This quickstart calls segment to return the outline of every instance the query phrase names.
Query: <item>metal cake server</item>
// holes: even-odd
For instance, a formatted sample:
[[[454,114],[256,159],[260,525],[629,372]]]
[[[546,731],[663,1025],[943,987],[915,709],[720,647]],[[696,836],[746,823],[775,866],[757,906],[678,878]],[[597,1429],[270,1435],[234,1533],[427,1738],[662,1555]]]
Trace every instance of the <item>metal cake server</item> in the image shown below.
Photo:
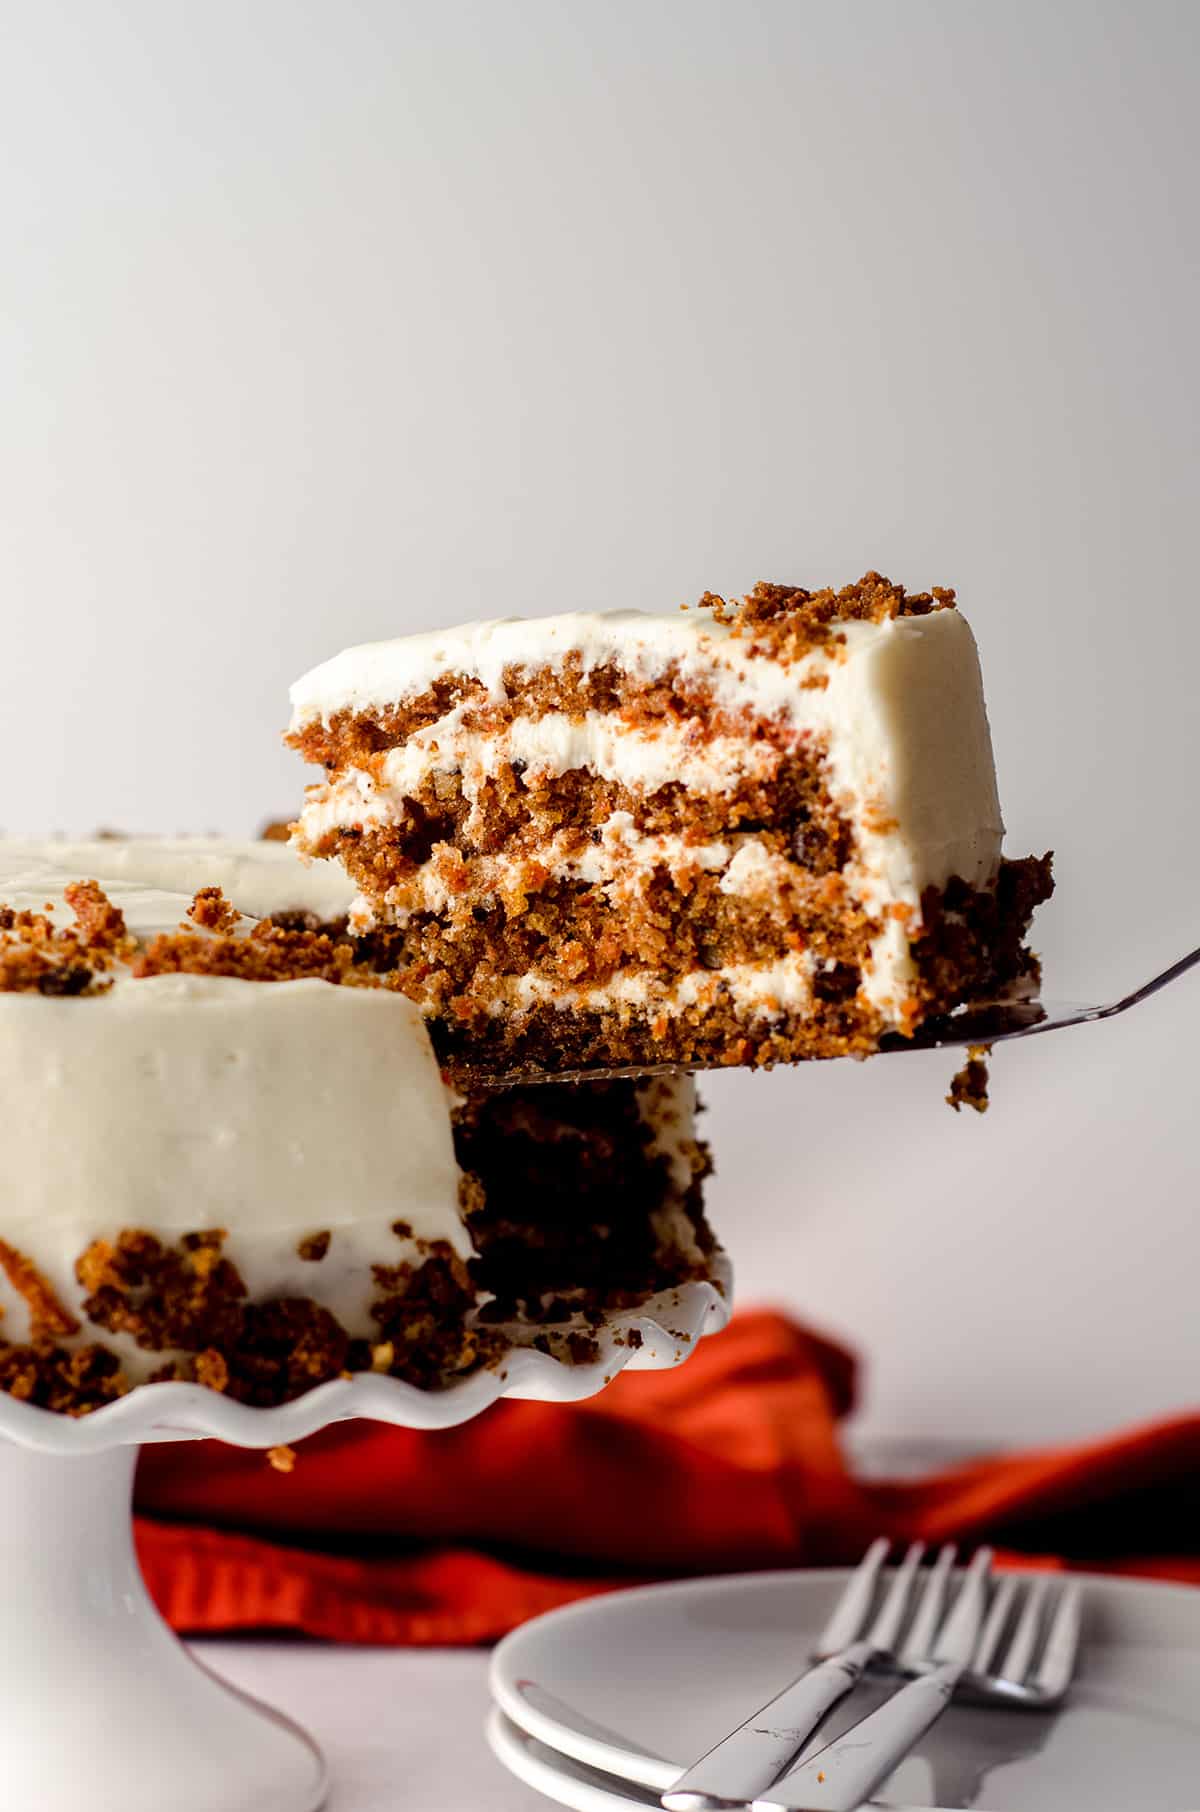
[[[878,1055],[990,1045],[1114,1017],[1143,1002],[1200,964],[1200,947],[1187,954],[1125,996],[1106,1003],[1085,1003],[1027,998],[979,1004],[922,1024],[910,1039],[891,1034],[881,1041]],[[502,1073],[472,1075],[472,1085],[483,1087],[507,1087],[545,1082],[567,1082],[678,1074],[693,1067],[667,1064],[654,1066],[593,1067],[547,1073],[539,1070],[513,1070]],[[717,1065],[699,1065],[698,1070],[724,1067]]]

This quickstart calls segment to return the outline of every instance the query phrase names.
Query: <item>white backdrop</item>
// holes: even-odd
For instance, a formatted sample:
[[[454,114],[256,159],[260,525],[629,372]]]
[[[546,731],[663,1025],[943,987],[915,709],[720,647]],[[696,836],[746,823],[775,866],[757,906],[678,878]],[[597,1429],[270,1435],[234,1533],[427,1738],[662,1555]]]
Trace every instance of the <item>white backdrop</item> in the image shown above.
[[[877,566],[912,585],[955,584],[981,643],[1012,854],[1055,847],[1060,891],[1038,927],[1052,993],[1109,995],[1198,941],[1196,585],[1199,9],[1183,4],[704,0],[79,0],[0,6],[0,391],[3,828],[248,831],[295,806],[304,773],[278,742],[290,678],[346,643],[477,616],[632,603],[658,609],[765,577],[824,584]],[[982,1439],[1068,1436],[1198,1399],[1195,980],[1122,1022],[1033,1042],[999,1055],[989,1117],[950,1114],[945,1059],[918,1056],[711,1082],[716,1218],[739,1265],[743,1300],[784,1302],[864,1351],[870,1431]]]

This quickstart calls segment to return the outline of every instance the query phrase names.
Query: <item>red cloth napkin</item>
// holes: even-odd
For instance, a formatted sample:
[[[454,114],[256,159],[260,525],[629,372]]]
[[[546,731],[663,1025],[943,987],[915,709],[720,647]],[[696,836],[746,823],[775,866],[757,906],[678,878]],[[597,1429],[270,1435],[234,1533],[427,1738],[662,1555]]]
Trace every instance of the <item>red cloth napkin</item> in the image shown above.
[[[459,1429],[427,1434],[365,1422],[335,1425],[301,1444],[292,1473],[275,1472],[261,1455],[211,1443],[151,1445],[142,1456],[137,1488],[139,1554],[150,1589],[169,1621],[185,1632],[285,1628],[332,1640],[403,1644],[462,1644],[494,1639],[526,1618],[579,1597],[646,1579],[755,1568],[853,1562],[875,1534],[992,1543],[1007,1551],[1200,1583],[1200,1417],[1180,1418],[1087,1445],[982,1461],[916,1482],[864,1482],[851,1475],[837,1429],[854,1400],[855,1363],[846,1351],[773,1312],[743,1313],[674,1372],[624,1375],[598,1397],[576,1406],[505,1401]]]

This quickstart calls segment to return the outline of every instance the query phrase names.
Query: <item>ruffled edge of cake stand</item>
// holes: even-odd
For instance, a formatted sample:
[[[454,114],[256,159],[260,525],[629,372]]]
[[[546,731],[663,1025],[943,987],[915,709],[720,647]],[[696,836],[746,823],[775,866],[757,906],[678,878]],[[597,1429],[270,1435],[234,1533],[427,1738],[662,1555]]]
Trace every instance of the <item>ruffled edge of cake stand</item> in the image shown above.
[[[143,1384],[113,1403],[78,1419],[51,1412],[0,1393],[0,1436],[45,1453],[70,1454],[96,1453],[117,1445],[186,1438],[213,1438],[235,1446],[264,1449],[291,1444],[336,1421],[364,1418],[422,1430],[446,1429],[465,1422],[501,1398],[559,1402],[579,1401],[598,1393],[624,1369],[661,1370],[684,1363],[701,1337],[726,1325],[731,1309],[732,1269],[725,1253],[717,1252],[711,1264],[711,1280],[692,1281],[653,1296],[639,1308],[612,1312],[595,1334],[601,1350],[595,1361],[568,1364],[531,1347],[514,1348],[497,1368],[478,1372],[439,1391],[428,1391],[388,1376],[365,1373],[325,1383],[276,1408],[262,1409],[238,1403],[202,1386],[182,1383]]]

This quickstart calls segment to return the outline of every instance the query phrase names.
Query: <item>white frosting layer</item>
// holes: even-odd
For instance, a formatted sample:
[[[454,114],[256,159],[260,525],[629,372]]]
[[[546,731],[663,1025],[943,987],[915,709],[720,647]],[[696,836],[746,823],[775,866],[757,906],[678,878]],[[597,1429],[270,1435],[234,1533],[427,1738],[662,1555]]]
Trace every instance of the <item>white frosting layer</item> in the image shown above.
[[[36,840],[0,837],[0,898],[9,899],[9,883],[33,872],[56,872],[65,879],[106,877],[110,881],[191,897],[200,887],[217,885],[241,912],[254,918],[289,909],[309,911],[324,919],[336,919],[347,911],[355,890],[337,864],[305,862],[287,843],[200,837],[67,840],[51,839]]]
[[[650,970],[624,972],[602,985],[569,986],[547,976],[529,975],[494,980],[487,1005],[494,1013],[545,1005],[564,1011],[607,1011],[614,1008],[671,1017],[697,1006],[709,1006],[726,996],[751,1017],[773,1019],[785,1013],[805,1013],[812,1007],[814,960],[809,952],[799,952],[762,964],[729,965],[717,972],[697,969],[666,981]]]
[[[695,1117],[697,1109],[696,1085],[692,1075],[652,1077],[639,1085],[637,1093],[639,1111],[652,1136],[648,1149],[650,1157],[664,1157],[669,1165],[672,1181],[679,1196],[684,1196],[703,1168],[703,1160],[695,1136]]]
[[[122,912],[128,932],[144,943],[161,934],[185,929],[195,932],[198,927],[186,917],[192,898],[156,886],[116,881],[107,877],[100,883],[109,901]],[[27,911],[48,915],[56,927],[70,927],[74,922],[74,914],[62,891],[71,881],[86,878],[75,871],[40,868],[11,872],[0,878],[0,902],[18,911]],[[252,915],[240,914],[234,930],[247,931],[255,923]],[[0,993],[0,1005],[6,998]]]
[[[955,609],[942,609],[927,616],[841,625],[842,642],[789,663],[752,653],[753,643],[706,616],[686,614],[661,618],[628,612],[487,623],[345,651],[293,687],[293,729],[349,711],[375,710],[422,691],[445,673],[471,674],[500,699],[508,666],[558,665],[575,655],[586,670],[611,663],[643,680],[675,667],[684,679],[704,685],[722,710],[741,715],[749,728],[764,715],[783,731],[785,747],[823,749],[832,800],[855,827],[857,847],[844,876],[852,894],[878,924],[863,989],[885,1018],[900,1024],[915,974],[909,938],[920,926],[920,894],[957,876],[974,887],[990,885],[998,867],[1003,832],[977,654],[969,626]],[[653,735],[604,714],[521,720],[492,739],[466,727],[461,705],[387,755],[379,777],[353,771],[310,789],[301,821],[300,847],[314,848],[331,827],[388,822],[411,790],[431,773],[459,771],[469,800],[496,765],[520,757],[530,769],[556,775],[577,767],[650,790],[681,778],[695,791],[720,793],[748,771],[768,775],[781,756],[768,744],[726,735],[709,739],[701,722],[672,725]],[[907,929],[890,911],[898,905],[908,911]]]
[[[692,1264],[702,1264],[705,1258],[684,1205],[689,1187],[704,1173],[704,1159],[695,1137],[696,1090],[691,1076],[652,1078],[638,1088],[638,1108],[652,1135],[648,1150],[651,1157],[665,1158],[674,1187],[674,1198],[654,1213],[652,1219],[660,1250],[664,1255],[680,1253]]]
[[[120,972],[107,993],[73,1000],[0,993],[0,1236],[33,1261],[71,1312],[81,1309],[73,1264],[91,1241],[137,1227],[171,1243],[187,1232],[223,1227],[229,1235],[224,1250],[241,1273],[251,1299],[296,1295],[320,1301],[355,1335],[374,1335],[372,1264],[421,1263],[424,1243],[444,1240],[463,1258],[472,1251],[460,1210],[448,1095],[417,1008],[394,992],[304,980],[271,984],[177,973],[136,980]],[[100,875],[101,884],[137,936],[177,927],[191,897]],[[58,893],[67,876],[52,869],[15,874],[11,860],[0,898],[18,909],[53,907],[55,924],[72,922]],[[27,1330],[27,1310],[12,1288],[0,1278],[4,1337],[19,1340]],[[136,1378],[162,1361],[124,1339],[105,1335]],[[301,1260],[299,1242],[323,1230],[333,1234],[321,1261]],[[290,899],[295,857],[267,860]],[[255,844],[256,904],[280,908],[265,892]],[[208,863],[184,884],[205,885],[212,878]],[[395,1235],[395,1221],[408,1223],[412,1238]],[[230,870],[231,890],[251,898]]]
[[[685,679],[717,684],[722,704],[752,703],[770,714],[786,707],[792,691],[791,669],[771,659],[748,659],[748,642],[706,612],[663,616],[631,610],[593,613],[571,613],[537,619],[496,619],[347,649],[302,677],[290,690],[293,732],[317,721],[328,723],[340,713],[376,710],[420,694],[446,675],[465,674],[478,679],[495,700],[505,698],[504,672],[510,667],[560,666],[571,656],[579,659],[584,672],[611,665],[640,679],[652,679],[676,665]],[[871,624],[849,624],[848,634],[875,628]]]

